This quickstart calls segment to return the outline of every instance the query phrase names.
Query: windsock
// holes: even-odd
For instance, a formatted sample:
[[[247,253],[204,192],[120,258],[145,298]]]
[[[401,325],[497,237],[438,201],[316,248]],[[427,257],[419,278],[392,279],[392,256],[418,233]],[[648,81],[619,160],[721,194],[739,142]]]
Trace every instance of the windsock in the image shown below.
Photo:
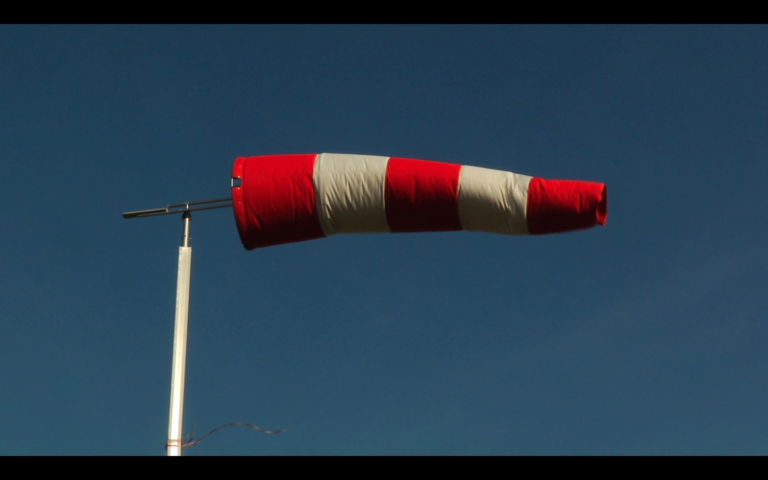
[[[583,229],[605,224],[607,216],[607,190],[603,183],[566,180],[549,180],[498,170],[440,162],[391,157],[324,153],[320,154],[276,155],[237,158],[233,168],[232,199],[239,235],[246,250],[326,237],[340,233],[390,233],[452,231],[462,230],[512,235],[545,234]]]

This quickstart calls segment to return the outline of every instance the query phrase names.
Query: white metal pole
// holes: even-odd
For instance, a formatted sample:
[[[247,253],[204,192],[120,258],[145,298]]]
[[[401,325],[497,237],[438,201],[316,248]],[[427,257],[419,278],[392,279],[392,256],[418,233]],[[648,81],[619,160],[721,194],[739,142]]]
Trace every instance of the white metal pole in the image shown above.
[[[167,445],[167,456],[181,456],[183,441],[182,434],[185,378],[185,369],[188,323],[189,295],[191,268],[191,261],[192,249],[189,245],[189,235],[191,215],[188,211],[183,214],[184,228],[184,233],[182,245],[179,249],[178,273],[174,338],[171,387],[169,423]]]

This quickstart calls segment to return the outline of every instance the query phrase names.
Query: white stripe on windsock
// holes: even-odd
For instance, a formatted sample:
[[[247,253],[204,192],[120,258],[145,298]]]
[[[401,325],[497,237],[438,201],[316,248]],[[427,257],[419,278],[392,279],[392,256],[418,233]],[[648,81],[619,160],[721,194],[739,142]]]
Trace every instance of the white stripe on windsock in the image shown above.
[[[525,235],[529,233],[526,217],[526,210],[528,187],[532,177],[503,171],[471,166],[462,166],[459,182],[458,209],[463,230],[513,235]]]
[[[388,157],[323,153],[316,158],[313,181],[316,193],[316,202],[320,223],[326,237],[339,233],[389,233],[390,229],[387,222],[385,206],[385,186]]]

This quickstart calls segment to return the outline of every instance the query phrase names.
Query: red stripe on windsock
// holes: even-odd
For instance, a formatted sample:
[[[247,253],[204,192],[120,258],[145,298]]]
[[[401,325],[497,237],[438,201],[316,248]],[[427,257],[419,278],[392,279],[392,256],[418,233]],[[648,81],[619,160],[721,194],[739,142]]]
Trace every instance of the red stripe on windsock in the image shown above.
[[[461,165],[438,162],[392,157],[387,164],[385,194],[385,205],[387,221],[392,233],[409,232],[449,231],[462,230],[458,212],[458,193]]]
[[[233,188],[233,202],[240,239],[247,250],[281,244],[315,239],[324,237],[317,213],[313,177],[316,154],[304,154],[300,155],[281,155],[238,158],[233,169],[233,177],[242,178],[242,186]]]
[[[604,225],[607,218],[607,190],[605,185],[600,183],[565,180],[546,180],[539,178],[532,178],[528,188],[527,211],[527,222],[530,234],[541,234],[556,233],[589,228],[596,225]]]

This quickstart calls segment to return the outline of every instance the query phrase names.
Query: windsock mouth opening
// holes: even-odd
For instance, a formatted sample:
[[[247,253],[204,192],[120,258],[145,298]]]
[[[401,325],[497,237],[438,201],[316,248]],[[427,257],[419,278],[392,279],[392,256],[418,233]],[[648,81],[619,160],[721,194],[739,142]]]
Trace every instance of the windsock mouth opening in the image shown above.
[[[313,174],[317,154],[292,154],[249,157],[238,157],[233,165],[232,182],[233,205],[239,234],[243,247],[247,250],[325,237],[320,223],[315,204],[316,197],[313,183]]]

